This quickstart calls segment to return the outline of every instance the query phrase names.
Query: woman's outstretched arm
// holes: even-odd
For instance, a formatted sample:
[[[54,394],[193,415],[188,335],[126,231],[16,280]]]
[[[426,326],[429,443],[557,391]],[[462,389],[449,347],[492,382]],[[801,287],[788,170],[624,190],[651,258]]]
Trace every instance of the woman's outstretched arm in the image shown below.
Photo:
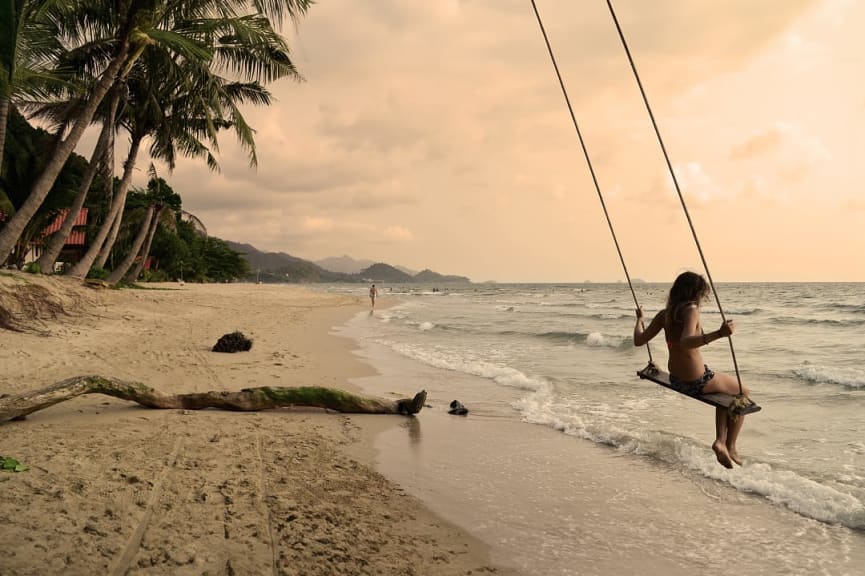
[[[653,318],[648,327],[644,328],[643,323],[643,312],[641,308],[636,308],[637,319],[634,329],[633,338],[635,346],[643,346],[656,336],[660,332],[664,325],[666,314],[666,310],[659,311]]]

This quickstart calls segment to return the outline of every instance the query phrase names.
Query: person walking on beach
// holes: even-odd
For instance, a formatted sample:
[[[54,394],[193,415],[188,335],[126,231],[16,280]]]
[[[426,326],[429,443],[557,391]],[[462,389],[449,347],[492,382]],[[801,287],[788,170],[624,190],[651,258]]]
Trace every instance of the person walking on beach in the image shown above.
[[[723,322],[717,331],[706,333],[702,329],[700,319],[700,303],[709,296],[710,288],[703,275],[692,272],[684,272],[677,277],[669,293],[666,307],[657,313],[647,327],[643,328],[643,312],[641,308],[636,309],[637,320],[633,336],[635,346],[642,346],[658,335],[663,327],[669,351],[668,368],[672,385],[690,395],[721,393],[735,395],[739,394],[739,383],[733,375],[713,372],[704,362],[699,348],[719,339],[730,336],[734,331],[733,319]],[[737,452],[736,442],[744,422],[744,415],[733,418],[725,408],[717,407],[715,417],[716,437],[712,447],[719,462],[727,468],[733,468],[732,463],[743,464]],[[742,391],[746,396],[750,392],[743,387]]]
[[[376,288],[375,284],[372,284],[369,291],[369,295],[371,302],[371,308],[375,308],[375,303],[377,296],[378,292]]]

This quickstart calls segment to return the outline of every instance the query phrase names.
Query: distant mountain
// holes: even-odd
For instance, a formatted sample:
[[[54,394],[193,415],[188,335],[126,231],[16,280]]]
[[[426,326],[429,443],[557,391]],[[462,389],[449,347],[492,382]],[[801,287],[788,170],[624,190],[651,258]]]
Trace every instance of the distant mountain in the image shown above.
[[[350,274],[357,274],[377,263],[373,260],[359,259],[355,259],[348,255],[344,255],[339,257],[330,257],[315,261],[315,264],[329,271]],[[392,266],[410,276],[415,276],[417,271],[398,265]]]
[[[470,283],[470,279],[464,276],[448,275],[443,275],[428,269],[426,269],[414,275],[414,281],[421,283]]]
[[[343,272],[331,270],[319,263],[326,263],[331,266],[346,269],[365,261],[355,260],[348,256],[324,259],[316,263],[281,252],[264,252],[257,249],[252,245],[228,241],[229,247],[244,256],[248,263],[252,272],[248,280],[270,283],[296,283],[341,282],[359,283],[372,282],[397,284],[398,283],[471,283],[467,277],[443,275],[427,269],[417,274],[407,269],[383,263],[373,263],[355,272]]]
[[[237,243],[229,241],[229,247],[243,255],[249,264],[252,271],[251,279],[269,283],[288,282],[332,282],[359,281],[352,278],[348,275],[329,271],[322,268],[312,262],[280,252],[263,252],[248,244]]]
[[[428,269],[416,274],[409,274],[403,271],[401,268],[382,263],[377,263],[357,273],[358,276],[367,281],[371,281],[383,283],[418,283],[433,284],[456,283],[470,283],[470,279],[462,276],[444,275],[435,272]]]
[[[361,278],[368,281],[384,283],[410,283],[415,280],[412,276],[390,265],[382,263],[377,263],[366,268],[358,273]]]
[[[327,271],[349,274],[355,274],[376,263],[371,260],[357,260],[347,255],[337,257],[331,257],[315,261],[314,263]]]

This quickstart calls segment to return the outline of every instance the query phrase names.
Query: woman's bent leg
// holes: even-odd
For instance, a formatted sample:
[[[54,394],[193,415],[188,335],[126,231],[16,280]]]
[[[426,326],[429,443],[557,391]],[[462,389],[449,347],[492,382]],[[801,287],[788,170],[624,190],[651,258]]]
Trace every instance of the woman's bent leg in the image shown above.
[[[731,460],[741,465],[741,461],[736,446],[736,442],[744,423],[744,415],[733,420],[725,408],[716,408],[716,438],[713,447],[719,462],[726,467],[732,467]],[[716,373],[703,389],[704,393],[722,393],[733,395],[739,395],[739,380],[732,375],[723,373]],[[743,386],[742,390],[745,395],[749,395],[749,390]]]
[[[731,395],[739,395],[739,383],[736,377],[730,374],[724,373],[715,373],[714,377],[708,381],[703,389],[703,393],[723,393]],[[749,394],[749,390],[743,386],[743,391],[746,396]]]
[[[736,442],[739,434],[744,424],[745,415],[739,415],[738,417],[734,418],[728,416],[729,420],[727,430],[726,447],[731,459],[737,464],[741,466],[742,465],[742,461],[737,452]]]
[[[727,448],[728,424],[728,414],[726,408],[716,407],[715,421],[716,427],[716,437],[713,443],[712,448],[716,455],[717,460],[726,468],[731,468],[733,467],[730,455]]]

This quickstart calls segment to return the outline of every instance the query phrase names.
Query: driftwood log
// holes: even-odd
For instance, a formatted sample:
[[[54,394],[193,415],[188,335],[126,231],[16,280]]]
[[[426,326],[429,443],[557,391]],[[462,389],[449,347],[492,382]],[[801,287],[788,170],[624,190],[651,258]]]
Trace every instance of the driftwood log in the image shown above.
[[[294,406],[323,408],[344,413],[389,414],[413,415],[420,412],[426,399],[426,392],[422,391],[409,399],[389,400],[360,396],[336,389],[319,387],[265,387],[247,388],[236,392],[216,391],[170,395],[164,394],[144,384],[95,375],[72,377],[37,390],[13,395],[0,396],[0,423],[23,418],[32,413],[81,395],[90,394],[102,394],[134,402],[149,408],[198,410],[209,408],[236,411],[257,411]]]

